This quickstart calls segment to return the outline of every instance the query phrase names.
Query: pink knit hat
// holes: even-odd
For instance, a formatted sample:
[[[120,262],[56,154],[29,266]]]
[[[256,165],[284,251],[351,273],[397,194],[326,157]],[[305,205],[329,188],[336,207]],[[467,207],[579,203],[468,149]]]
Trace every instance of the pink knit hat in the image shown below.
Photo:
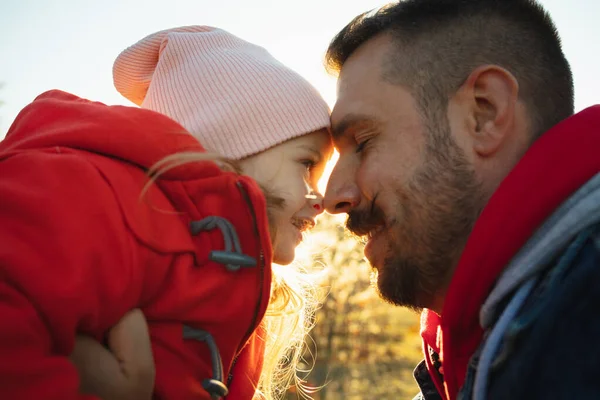
[[[329,126],[329,107],[316,90],[302,77],[276,60],[263,48],[245,41],[223,30],[205,26],[190,26],[161,31],[148,36],[122,52],[115,61],[113,68],[114,85],[121,94],[139,106],[167,115],[182,125],[198,139],[206,149],[233,159],[239,159],[265,150],[285,141]]]

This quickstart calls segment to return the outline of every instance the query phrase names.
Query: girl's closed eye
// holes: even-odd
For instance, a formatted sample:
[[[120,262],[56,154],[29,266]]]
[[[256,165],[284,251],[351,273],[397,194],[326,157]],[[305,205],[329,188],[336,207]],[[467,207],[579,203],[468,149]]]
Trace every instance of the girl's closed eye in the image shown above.
[[[307,159],[305,159],[300,161],[300,163],[305,167],[307,175],[308,174],[312,173],[311,172],[315,167],[317,163],[315,160]]]
[[[304,172],[304,181],[310,186],[315,185],[318,180],[320,176],[320,166],[318,160],[314,159],[307,158],[300,161],[300,163],[304,169],[303,174]]]

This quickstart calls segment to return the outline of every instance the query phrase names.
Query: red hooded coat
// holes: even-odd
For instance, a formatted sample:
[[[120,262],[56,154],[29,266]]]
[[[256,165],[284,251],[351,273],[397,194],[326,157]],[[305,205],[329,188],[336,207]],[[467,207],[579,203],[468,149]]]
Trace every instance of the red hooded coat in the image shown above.
[[[271,269],[271,249],[264,197],[254,180],[221,170],[212,162],[197,162],[167,172],[142,196],[149,168],[169,154],[186,151],[204,152],[200,144],[179,125],[165,116],[146,110],[91,102],[57,90],[42,94],[19,114],[0,146],[0,360],[0,398],[13,400],[52,399],[90,399],[78,393],[78,373],[68,359],[77,333],[89,334],[100,340],[127,311],[140,307],[148,319],[157,372],[154,398],[180,400],[210,398],[200,382],[214,375],[207,343],[182,337],[184,325],[209,332],[215,339],[222,358],[224,376],[232,375],[228,399],[251,399],[261,371],[264,342],[254,333],[264,315],[270,295]],[[230,271],[225,265],[209,260],[212,250],[225,250],[224,233],[219,229],[190,233],[190,223],[211,216],[221,217],[231,223],[241,242],[242,253],[257,260],[256,266]]]

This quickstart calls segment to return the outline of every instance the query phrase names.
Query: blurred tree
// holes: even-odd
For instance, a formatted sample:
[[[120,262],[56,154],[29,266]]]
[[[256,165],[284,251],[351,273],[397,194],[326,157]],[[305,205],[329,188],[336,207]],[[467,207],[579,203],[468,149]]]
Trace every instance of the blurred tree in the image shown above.
[[[305,379],[311,387],[323,387],[311,397],[317,400],[408,399],[412,399],[418,390],[411,373],[422,357],[418,315],[411,311],[384,303],[370,284],[371,268],[363,258],[363,245],[347,234],[336,218],[325,216],[320,219],[318,227],[311,233],[310,242],[316,243],[313,253],[318,263],[324,264],[325,268],[320,277],[320,283],[328,292],[322,307],[316,314],[316,325],[311,334],[313,340],[306,345],[306,367],[312,370]],[[293,389],[288,398],[297,398]]]

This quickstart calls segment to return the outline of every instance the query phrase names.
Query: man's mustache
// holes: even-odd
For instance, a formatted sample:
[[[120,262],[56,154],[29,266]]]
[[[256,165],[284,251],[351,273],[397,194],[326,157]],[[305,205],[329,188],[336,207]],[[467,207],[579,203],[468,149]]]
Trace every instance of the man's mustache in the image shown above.
[[[364,236],[385,224],[385,217],[383,211],[374,204],[369,210],[353,210],[348,213],[348,218],[346,222],[346,229],[358,236]]]

